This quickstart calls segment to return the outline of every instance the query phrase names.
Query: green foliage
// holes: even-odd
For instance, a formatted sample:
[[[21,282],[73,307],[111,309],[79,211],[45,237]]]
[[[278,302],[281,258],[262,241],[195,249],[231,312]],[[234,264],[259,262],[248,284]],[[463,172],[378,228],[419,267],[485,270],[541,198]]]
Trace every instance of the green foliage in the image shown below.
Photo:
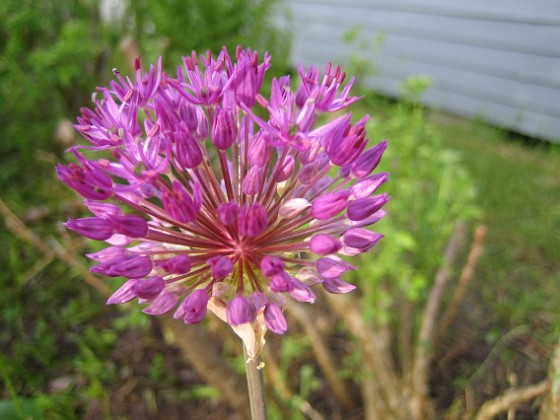
[[[96,14],[96,4],[83,0],[22,1],[6,0],[0,6],[0,105],[0,126],[2,141],[0,145],[0,163],[3,169],[0,173],[0,185],[4,191],[14,187],[13,180],[19,179],[18,187],[38,176],[37,170],[33,168],[35,150],[54,150],[52,143],[53,133],[57,123],[62,117],[77,114],[80,104],[86,104],[89,96],[99,78],[97,66],[102,63],[103,54],[107,47],[106,37],[98,28],[99,22],[90,18]]]
[[[284,73],[287,67],[287,60],[289,49],[289,37],[287,33],[280,30],[273,18],[278,12],[278,0],[185,0],[181,1],[173,0],[152,1],[144,0],[130,0],[130,11],[134,19],[129,21],[142,52],[151,63],[164,51],[167,63],[179,63],[182,56],[189,55],[192,50],[202,53],[207,50],[217,53],[225,46],[233,52],[238,44],[262,52],[268,50],[274,60],[274,71]]]
[[[359,281],[365,292],[366,316],[377,317],[378,321],[388,321],[388,309],[399,299],[414,301],[423,299],[442,260],[444,248],[452,232],[456,220],[469,220],[480,214],[475,204],[475,187],[457,152],[445,147],[438,135],[428,127],[424,109],[413,105],[428,85],[428,81],[422,77],[406,80],[402,86],[407,99],[397,106],[387,119],[371,121],[369,132],[389,139],[389,145],[381,169],[390,172],[391,179],[386,188],[393,198],[386,207],[388,215],[379,225],[380,232],[386,235],[374,256],[362,258]]]

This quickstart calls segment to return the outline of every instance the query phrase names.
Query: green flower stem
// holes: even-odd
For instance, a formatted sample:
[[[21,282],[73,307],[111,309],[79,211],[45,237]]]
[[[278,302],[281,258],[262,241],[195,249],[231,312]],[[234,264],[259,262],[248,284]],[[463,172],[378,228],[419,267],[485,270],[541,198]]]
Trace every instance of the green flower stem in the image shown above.
[[[262,374],[258,366],[258,361],[248,357],[247,351],[245,345],[243,345],[247,379],[251,416],[252,420],[263,420],[267,419],[266,406]]]

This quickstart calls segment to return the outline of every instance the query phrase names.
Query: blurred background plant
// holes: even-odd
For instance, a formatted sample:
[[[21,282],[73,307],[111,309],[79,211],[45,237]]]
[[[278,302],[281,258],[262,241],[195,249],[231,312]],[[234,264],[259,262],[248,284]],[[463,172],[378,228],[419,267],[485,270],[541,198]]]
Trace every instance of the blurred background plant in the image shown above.
[[[510,134],[475,122],[465,124],[440,120],[418,105],[418,99],[431,83],[428,77],[416,76],[402,82],[403,100],[397,103],[368,92],[355,114],[372,114],[368,127],[372,142],[388,137],[390,145],[382,165],[392,176],[386,188],[393,198],[379,230],[387,236],[373,254],[363,259],[355,279],[360,291],[350,296],[336,296],[312,308],[289,304],[290,336],[271,337],[263,356],[271,418],[399,418],[399,405],[410,412],[459,417],[476,413],[477,409],[509,387],[539,385],[528,400],[547,391],[544,379],[551,351],[557,339],[559,322],[557,290],[560,249],[550,233],[558,229],[559,153],[551,146],[529,147]],[[88,263],[81,255],[92,248],[61,229],[60,222],[82,210],[77,198],[55,179],[53,166],[76,139],[69,123],[89,101],[95,86],[107,83],[114,67],[129,75],[131,58],[141,55],[146,65],[164,53],[164,65],[192,51],[243,45],[272,54],[275,75],[289,72],[289,33],[278,25],[281,6],[277,0],[148,1],[132,0],[128,2],[81,0],[22,1],[6,0],[0,3],[0,209],[8,229],[0,229],[0,340],[3,386],[0,396],[0,419],[27,415],[50,418],[179,418],[187,411],[192,418],[225,418],[232,413],[246,414],[242,362],[236,339],[220,322],[207,321],[202,328],[187,328],[145,317],[135,305],[124,308],[105,307],[103,295],[117,284],[104,284],[87,272]],[[346,72],[364,77],[376,67],[353,54]],[[370,46],[357,29],[346,35],[350,50],[357,51]],[[533,418],[538,408],[526,402],[517,411],[519,418]]]

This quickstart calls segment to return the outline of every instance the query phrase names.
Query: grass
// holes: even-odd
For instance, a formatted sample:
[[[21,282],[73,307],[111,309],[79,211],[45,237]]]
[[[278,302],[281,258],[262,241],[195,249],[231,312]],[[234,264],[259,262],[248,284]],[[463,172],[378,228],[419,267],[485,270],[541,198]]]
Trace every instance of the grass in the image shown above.
[[[560,165],[560,151],[551,145],[530,143],[508,133],[476,122],[460,123],[433,118],[427,125],[441,138],[446,146],[460,152],[463,163],[469,170],[478,190],[478,200],[488,232],[484,253],[464,304],[463,315],[474,335],[473,341],[489,346],[504,345],[504,351],[499,351],[499,363],[485,363],[483,376],[497,375],[498,370],[524,372],[522,380],[531,380],[545,371],[547,355],[560,332],[560,296],[557,292],[560,278],[560,245],[557,238],[560,227],[560,180],[557,169]],[[137,331],[148,336],[146,346],[154,354],[143,381],[144,395],[188,386],[193,390],[202,384],[192,373],[186,382],[179,376],[177,366],[154,352],[152,340],[161,338],[152,332],[149,325],[129,319],[119,311],[105,308],[101,298],[65,266],[57,261],[48,261],[34,273],[31,268],[43,257],[34,249],[3,228],[0,232],[1,253],[0,264],[0,347],[6,349],[7,373],[16,393],[22,397],[36,399],[46,412],[64,416],[84,414],[95,400],[106,411],[109,391],[121,389],[122,369],[133,370],[139,368],[115,360],[114,348],[123,347],[122,338],[132,334],[140,347]],[[19,187],[15,179],[2,198],[20,217],[27,217],[29,226],[48,244],[47,236],[57,234],[61,221],[76,212],[74,196],[55,180],[53,167],[56,157],[48,152],[30,156],[29,167],[39,175]],[[499,338],[520,326],[526,328],[528,338],[544,356],[537,356],[531,369],[531,353],[526,340],[510,346]],[[394,111],[395,104],[382,99],[368,100],[364,108],[383,124],[383,117]],[[469,381],[481,360],[475,358],[467,365],[465,377],[458,381],[463,385]],[[66,377],[74,378],[70,386],[58,391],[53,390],[53,383]],[[32,218],[28,211],[42,206],[47,209],[43,216]],[[6,386],[0,397],[9,399]],[[206,393],[215,399],[215,392],[211,389]]]
[[[559,321],[560,298],[556,292],[560,279],[560,244],[558,240],[560,229],[560,178],[557,171],[560,166],[560,150],[552,145],[542,144],[532,144],[508,133],[480,124],[474,123],[469,125],[454,124],[440,126],[445,132],[445,143],[463,153],[464,162],[474,178],[479,192],[479,203],[484,213],[484,221],[488,227],[488,236],[485,253],[480,264],[478,281],[481,295],[485,301],[493,303],[494,309],[491,313],[496,321],[510,326],[526,322],[532,324],[552,317]],[[548,338],[556,341],[558,330]]]

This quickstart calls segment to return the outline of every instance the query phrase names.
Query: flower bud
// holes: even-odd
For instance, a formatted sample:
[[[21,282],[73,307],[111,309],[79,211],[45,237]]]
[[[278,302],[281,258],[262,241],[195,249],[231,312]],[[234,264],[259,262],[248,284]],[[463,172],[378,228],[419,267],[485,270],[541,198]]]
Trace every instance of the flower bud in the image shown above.
[[[73,219],[68,220],[65,226],[88,238],[96,240],[108,240],[114,233],[113,227],[110,221],[104,218],[96,217],[87,217],[89,218]]]
[[[287,323],[285,318],[279,305],[274,303],[270,303],[265,306],[264,315],[265,322],[268,328],[272,331],[278,334],[282,334],[287,331]]]
[[[165,286],[165,282],[162,278],[158,276],[154,276],[146,279],[140,280],[133,285],[131,290],[140,298],[145,299],[150,299],[154,298],[159,295]]]
[[[216,256],[208,259],[208,264],[211,268],[212,275],[215,280],[222,280],[226,277],[233,272],[234,268],[233,264],[229,258],[225,256]]]
[[[365,219],[371,216],[376,212],[389,200],[389,196],[385,193],[372,197],[361,198],[351,202],[348,207],[347,214],[348,218],[352,221],[360,221]]]
[[[185,323],[189,324],[193,324],[201,322],[204,318],[206,314],[207,310],[207,304],[209,300],[208,293],[203,289],[197,289],[190,294],[185,300],[181,306],[183,313],[184,311],[183,319]]]
[[[252,322],[255,318],[255,313],[253,308],[251,304],[247,299],[240,295],[238,295],[227,305],[226,314],[227,320],[229,324],[233,326],[237,326],[246,323]]]

